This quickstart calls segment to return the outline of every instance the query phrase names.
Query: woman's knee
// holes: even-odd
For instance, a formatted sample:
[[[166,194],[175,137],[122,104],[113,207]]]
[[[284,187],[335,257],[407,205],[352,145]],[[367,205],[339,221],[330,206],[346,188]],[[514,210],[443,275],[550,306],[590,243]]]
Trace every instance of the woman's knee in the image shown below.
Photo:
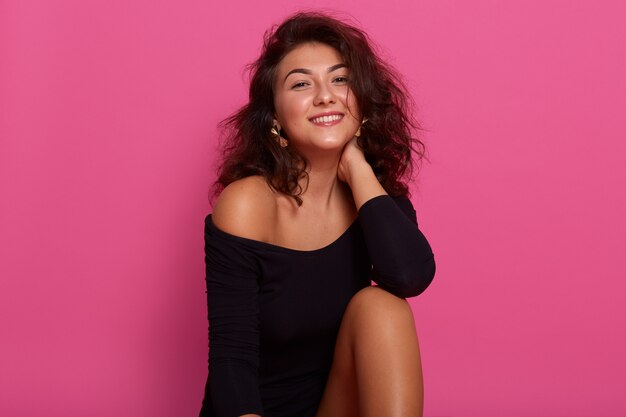
[[[350,301],[346,310],[346,316],[356,324],[361,323],[369,327],[374,326],[378,323],[381,325],[387,325],[392,323],[407,322],[414,326],[413,314],[409,304],[405,299],[396,296],[384,290],[377,286],[371,286],[362,289],[354,295]]]

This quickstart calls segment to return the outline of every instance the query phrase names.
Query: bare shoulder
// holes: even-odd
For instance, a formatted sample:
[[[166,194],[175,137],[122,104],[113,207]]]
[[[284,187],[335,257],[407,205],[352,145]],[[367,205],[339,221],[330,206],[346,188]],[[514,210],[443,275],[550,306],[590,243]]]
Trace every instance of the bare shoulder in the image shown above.
[[[251,239],[266,241],[273,225],[276,221],[276,195],[262,176],[250,176],[236,181],[228,185],[222,192],[215,203],[211,218],[216,227],[229,234]]]

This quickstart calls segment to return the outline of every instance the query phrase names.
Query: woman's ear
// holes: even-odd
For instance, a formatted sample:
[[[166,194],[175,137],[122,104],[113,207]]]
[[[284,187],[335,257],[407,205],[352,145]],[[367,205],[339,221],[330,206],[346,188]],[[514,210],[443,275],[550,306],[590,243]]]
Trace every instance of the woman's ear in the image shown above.
[[[282,129],[282,126],[281,128],[280,124],[276,118],[274,118],[272,124],[272,125],[279,133]]]

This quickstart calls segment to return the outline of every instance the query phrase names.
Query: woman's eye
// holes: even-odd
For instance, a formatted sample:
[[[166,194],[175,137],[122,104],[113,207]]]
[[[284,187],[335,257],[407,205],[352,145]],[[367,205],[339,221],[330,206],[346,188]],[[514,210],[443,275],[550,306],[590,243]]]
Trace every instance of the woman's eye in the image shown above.
[[[347,77],[343,76],[339,76],[332,80],[336,83],[343,84],[348,82],[349,81]]]
[[[309,84],[307,82],[301,81],[302,82],[298,82],[292,85],[292,89],[301,88],[305,87]]]

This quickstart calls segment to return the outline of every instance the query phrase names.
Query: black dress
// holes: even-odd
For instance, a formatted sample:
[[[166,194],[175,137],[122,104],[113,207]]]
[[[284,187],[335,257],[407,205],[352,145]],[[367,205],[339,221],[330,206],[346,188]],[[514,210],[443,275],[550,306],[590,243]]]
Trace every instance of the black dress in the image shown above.
[[[269,417],[314,417],[322,395],[331,365],[336,338],[344,310],[354,294],[374,281],[382,288],[400,297],[412,297],[424,291],[434,277],[435,265],[430,246],[418,227],[413,207],[409,199],[380,196],[367,201],[360,209],[358,218],[336,241],[320,249],[309,251],[295,250],[232,235],[219,230],[208,215],[205,224],[205,251],[209,330],[209,375],[200,416],[236,417],[248,413]]]

